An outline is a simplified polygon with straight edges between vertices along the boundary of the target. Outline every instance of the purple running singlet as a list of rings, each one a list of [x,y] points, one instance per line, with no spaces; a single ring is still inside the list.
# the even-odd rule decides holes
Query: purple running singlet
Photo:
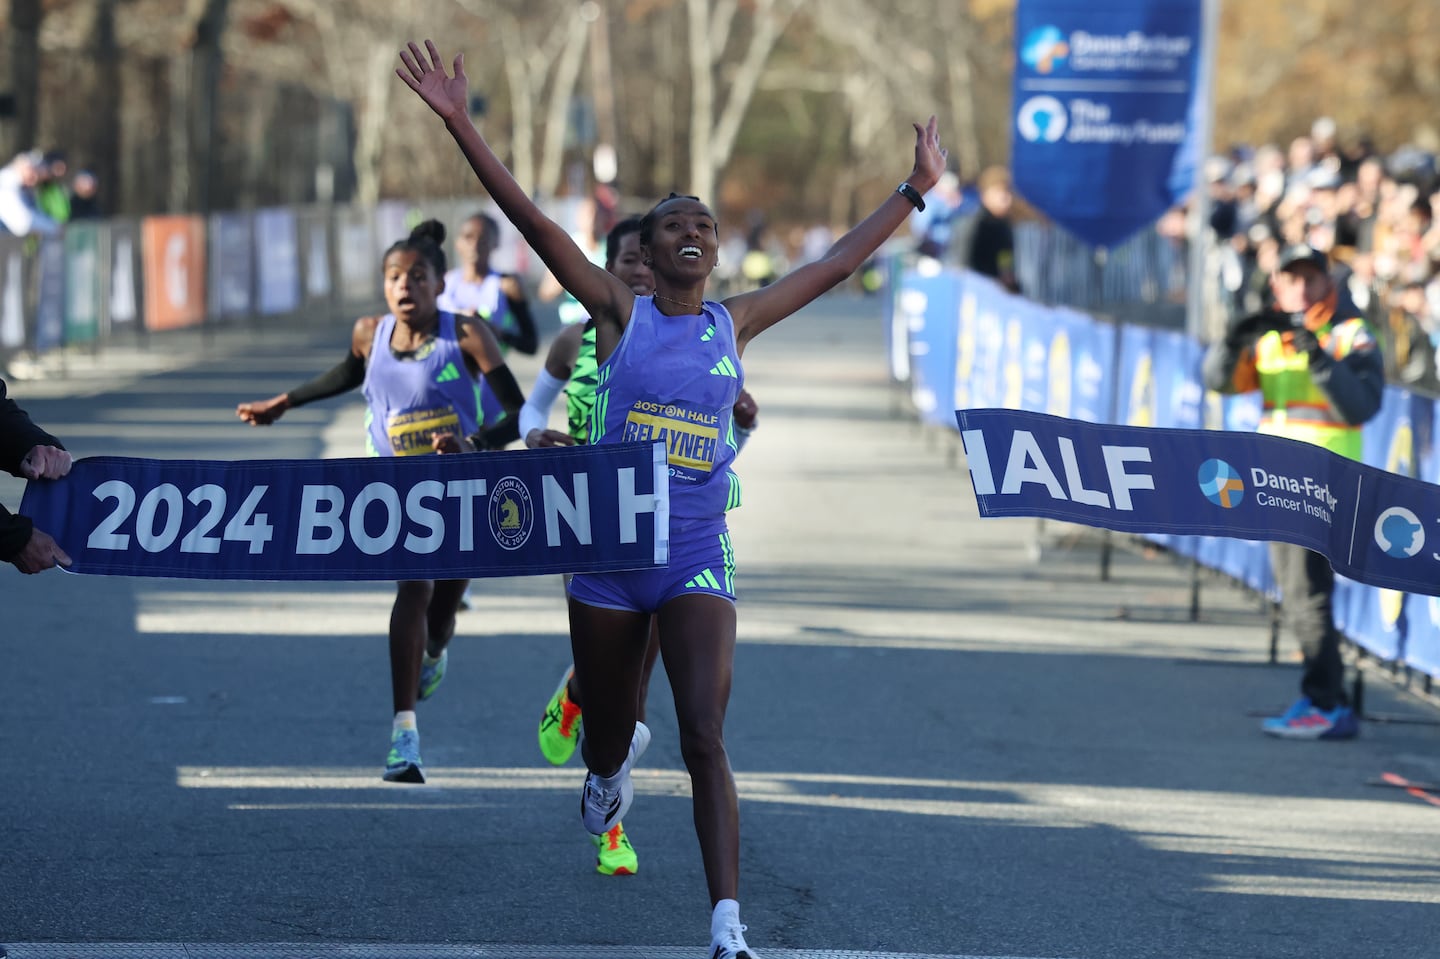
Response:
[[[743,383],[732,318],[720,302],[704,301],[701,315],[665,316],[655,308],[652,296],[636,296],[629,323],[612,355],[599,367],[590,442],[594,444],[652,440],[665,441],[670,475],[670,515],[679,521],[717,519],[740,504],[740,483],[730,466],[738,450],[732,411]]]
[[[367,454],[387,457],[432,453],[431,434],[437,431],[454,433],[459,440],[478,431],[478,383],[470,371],[457,340],[455,315],[441,312],[435,336],[416,351],[413,356],[397,357],[390,345],[397,321],[391,313],[384,316],[377,325],[362,389],[368,405],[366,417]]]

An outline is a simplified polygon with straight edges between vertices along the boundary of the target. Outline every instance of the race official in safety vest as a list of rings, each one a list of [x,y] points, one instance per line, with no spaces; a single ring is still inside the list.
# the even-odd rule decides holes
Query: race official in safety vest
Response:
[[[1258,431],[1313,443],[1345,457],[1359,460],[1362,450],[1361,426],[1379,411],[1383,395],[1384,366],[1377,340],[1365,321],[1349,311],[1337,312],[1338,292],[1325,253],[1303,245],[1285,250],[1269,282],[1275,299],[1274,310],[1232,321],[1223,339],[1213,344],[1205,357],[1203,373],[1206,387],[1225,393],[1260,391],[1263,409]],[[1358,735],[1359,726],[1345,689],[1339,634],[1331,612],[1335,572],[1324,555],[1289,543],[1271,543],[1270,552],[1284,623],[1298,640],[1304,659],[1300,699],[1280,716],[1263,721],[1264,733],[1293,739],[1346,739]]]

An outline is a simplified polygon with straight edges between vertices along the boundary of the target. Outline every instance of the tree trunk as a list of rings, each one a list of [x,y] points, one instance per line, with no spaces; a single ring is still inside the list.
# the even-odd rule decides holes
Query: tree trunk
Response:
[[[245,100],[247,107],[244,138],[246,153],[242,183],[237,197],[239,208],[248,209],[256,207],[265,194],[266,170],[270,162],[270,151],[276,145],[271,136],[276,111],[277,89],[274,84],[260,84],[250,91]]]
[[[84,127],[86,132],[80,145],[85,165],[96,175],[99,185],[98,201],[102,212],[108,215],[117,209],[115,190],[119,182],[117,159],[121,156],[121,90],[119,50],[116,42],[114,16],[115,0],[97,0],[89,29],[86,50],[92,66],[87,85],[87,103],[92,107]]]
[[[10,0],[8,50],[9,68],[4,75],[2,91],[14,97],[14,117],[10,124],[0,124],[0,130],[10,126],[10,134],[4,141],[0,164],[7,162],[15,153],[35,147],[39,129],[39,94],[40,58],[38,40],[39,29],[43,17],[42,0]]]
[[[570,101],[575,91],[589,33],[589,26],[578,13],[570,13],[565,27],[565,42],[555,67],[555,72],[549,93],[543,147],[537,180],[537,189],[542,196],[556,196],[563,169],[565,138]]]
[[[711,139],[715,113],[714,64],[718,49],[723,51],[725,36],[712,34],[707,0],[687,0],[688,22],[688,42],[691,70],[690,163],[690,190],[707,203],[715,202]]]
[[[688,29],[692,90],[690,146],[691,189],[706,202],[715,202],[719,175],[730,158],[738,132],[769,57],[797,4],[797,0],[780,0],[781,9],[777,9],[777,0],[755,0],[751,15],[753,23],[745,53],[736,66],[726,94],[723,112],[717,112],[716,102],[715,67],[724,52],[737,6],[734,0],[720,0],[711,10],[711,0],[687,0]]]
[[[381,192],[381,159],[384,143],[384,130],[389,113],[391,96],[395,83],[393,68],[396,47],[393,42],[376,40],[372,45],[365,69],[367,79],[363,110],[360,117],[356,148],[357,203],[369,205],[378,202]]]
[[[189,126],[189,101],[194,92],[192,83],[194,55],[173,57],[168,63],[168,78],[169,92],[166,118],[167,172],[164,181],[167,185],[165,211],[171,213],[180,213],[190,209],[191,189],[191,137],[193,132]]]
[[[950,36],[954,40],[951,55],[945,58],[952,131],[944,136],[942,142],[951,144],[960,170],[967,179],[979,175],[983,161],[980,149],[981,139],[977,120],[971,52],[975,25],[969,16],[962,14]]]
[[[221,44],[228,11],[228,0],[189,0],[186,10],[187,22],[192,24],[188,41],[188,52],[171,61],[170,167],[168,208],[173,212],[209,212],[211,164],[215,148],[213,141],[213,109],[218,97],[218,85],[223,63]]]
[[[591,26],[590,67],[591,94],[595,107],[597,142],[618,151],[619,135],[616,118],[615,95],[615,83],[611,67],[611,46],[608,28],[608,9],[601,5],[599,12]]]
[[[504,62],[511,103],[512,132],[511,171],[517,182],[527,194],[534,195],[536,185],[534,91],[527,57],[520,55],[505,57]],[[501,29],[507,49],[521,50],[522,34],[508,21],[502,21]]]
[[[709,161],[712,172],[712,183],[730,159],[740,127],[770,56],[794,8],[777,10],[775,0],[757,0],[753,15],[755,22],[748,47],[730,82],[724,109],[718,120],[711,140]]]
[[[214,114],[218,103],[220,83],[224,67],[222,43],[228,17],[229,0],[200,0],[204,6],[195,26],[188,108],[190,190],[186,210],[208,214],[212,206],[212,182],[217,148]]]

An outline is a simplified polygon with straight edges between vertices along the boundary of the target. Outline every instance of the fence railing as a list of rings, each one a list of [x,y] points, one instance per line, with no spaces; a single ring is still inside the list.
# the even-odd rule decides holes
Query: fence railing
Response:
[[[16,238],[0,232],[0,368],[21,354],[39,356],[64,348],[99,352],[112,342],[133,343],[174,329],[222,327],[265,322],[329,322],[336,312],[381,309],[381,262],[384,251],[423,218],[440,218],[453,238],[462,220],[488,205],[474,198],[409,202],[389,201],[373,206],[278,207],[254,210],[71,222],[56,236]],[[528,272],[536,265],[507,222],[500,218],[501,244],[491,262],[502,270]]]

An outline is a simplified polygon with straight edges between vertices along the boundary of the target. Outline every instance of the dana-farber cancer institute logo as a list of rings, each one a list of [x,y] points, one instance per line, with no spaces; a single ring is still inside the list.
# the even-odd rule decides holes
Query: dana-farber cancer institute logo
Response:
[[[1021,50],[1022,61],[1038,73],[1049,74],[1068,57],[1070,50],[1065,34],[1052,24],[1032,29],[1026,37]]]
[[[1228,463],[1219,459],[1210,459],[1203,462],[1198,471],[1198,481],[1201,491],[1210,502],[1225,509],[1232,509],[1243,501],[1245,489],[1244,483],[1239,473]]]
[[[1424,526],[1413,512],[1403,507],[1394,506],[1385,510],[1378,516],[1374,529],[1374,539],[1387,556],[1398,559],[1412,558],[1419,553],[1425,542]]]

